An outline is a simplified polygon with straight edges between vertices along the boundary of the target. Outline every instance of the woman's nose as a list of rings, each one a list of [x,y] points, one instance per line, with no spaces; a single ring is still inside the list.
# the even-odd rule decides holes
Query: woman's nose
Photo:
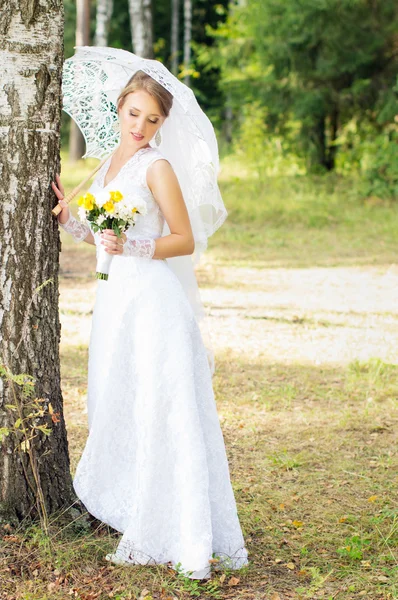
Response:
[[[145,133],[145,129],[146,123],[145,119],[139,119],[137,123],[137,127],[138,131],[139,134],[144,135]]]

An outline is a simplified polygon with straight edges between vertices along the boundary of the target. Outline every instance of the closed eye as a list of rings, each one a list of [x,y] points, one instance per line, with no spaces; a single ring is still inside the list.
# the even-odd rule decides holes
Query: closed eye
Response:
[[[159,121],[157,119],[155,120],[147,119],[150,120],[148,121],[154,124],[155,124]],[[134,116],[137,117],[138,115],[134,113],[130,112],[130,116]]]

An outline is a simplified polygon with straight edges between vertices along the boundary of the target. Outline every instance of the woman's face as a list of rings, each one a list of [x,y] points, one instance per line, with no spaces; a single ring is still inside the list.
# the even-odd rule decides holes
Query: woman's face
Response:
[[[146,146],[156,133],[166,118],[161,115],[160,107],[154,97],[144,90],[136,90],[125,97],[123,103],[118,112],[120,125],[121,137],[121,142],[126,143],[131,147],[137,149]]]

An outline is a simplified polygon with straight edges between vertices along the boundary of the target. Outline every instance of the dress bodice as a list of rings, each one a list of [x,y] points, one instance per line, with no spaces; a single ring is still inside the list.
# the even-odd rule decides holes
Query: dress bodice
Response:
[[[105,190],[114,191],[122,189],[128,189],[129,194],[134,192],[140,200],[144,200],[147,206],[147,214],[138,216],[135,226],[130,226],[126,232],[126,236],[130,238],[138,237],[141,238],[149,237],[156,239],[162,235],[165,220],[160,208],[147,184],[146,175],[148,167],[157,160],[164,159],[163,155],[155,148],[151,147],[146,147],[138,150],[123,166],[114,178],[106,185],[103,184],[111,162],[111,157],[108,158],[97,174],[89,190],[94,196],[100,192]]]

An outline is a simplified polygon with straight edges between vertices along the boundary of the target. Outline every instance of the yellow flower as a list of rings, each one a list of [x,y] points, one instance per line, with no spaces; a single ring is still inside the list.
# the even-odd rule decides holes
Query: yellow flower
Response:
[[[103,206],[103,207],[106,211],[110,213],[114,212],[114,203],[111,201],[107,201]]]
[[[95,198],[92,194],[88,192],[83,196],[80,197],[77,202],[79,206],[83,206],[85,210],[91,210],[94,208],[95,204]]]
[[[92,210],[94,207],[93,195],[86,194],[84,197],[83,201],[83,205],[86,210]]]
[[[111,201],[116,202],[116,203],[123,199],[123,194],[119,191],[110,191],[110,197]]]

